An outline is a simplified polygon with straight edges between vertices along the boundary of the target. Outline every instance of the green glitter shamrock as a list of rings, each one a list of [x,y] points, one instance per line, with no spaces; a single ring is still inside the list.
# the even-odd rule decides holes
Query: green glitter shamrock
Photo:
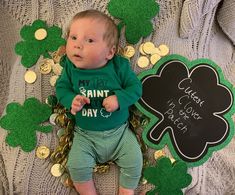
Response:
[[[28,26],[26,25],[21,29],[20,33],[21,37],[26,41],[21,41],[17,43],[15,47],[15,51],[17,54],[22,56],[21,62],[24,67],[29,68],[33,66],[37,61],[42,54],[45,58],[50,58],[50,56],[47,52],[52,52],[57,50],[59,46],[64,45],[66,41],[62,38],[61,39],[62,31],[60,28],[56,26],[48,27],[44,21],[40,20],[37,20],[33,22],[32,26]]]
[[[111,15],[121,20],[121,21],[118,25],[119,32],[120,32],[122,27],[125,25],[125,34],[127,42],[132,43],[130,44],[135,44],[139,41],[142,36],[146,37],[152,32],[153,28],[151,21],[151,20],[159,11],[159,7],[158,3],[155,2],[155,0],[110,0],[109,4],[108,5],[108,10]]]
[[[9,131],[9,132],[6,138],[6,141],[10,146],[15,147],[19,146],[26,152],[30,152],[35,148],[37,140],[36,137],[36,130],[46,133],[52,130],[52,126],[40,126],[40,124],[48,119],[51,114],[51,108],[47,104],[43,104],[35,98],[27,98],[24,103],[22,107],[19,103],[14,102],[7,105],[6,110],[6,115],[0,119],[0,126],[5,129]]]
[[[144,170],[143,175],[144,173],[144,178],[150,183],[154,185],[155,185],[155,189],[152,190],[147,192],[147,195],[155,195],[156,193],[159,195],[183,195],[183,193],[181,189],[186,187],[190,184],[192,180],[192,176],[187,173],[187,167],[185,162],[181,161],[176,161],[172,164],[170,159],[166,157],[160,157],[157,161],[155,167],[148,167]]]

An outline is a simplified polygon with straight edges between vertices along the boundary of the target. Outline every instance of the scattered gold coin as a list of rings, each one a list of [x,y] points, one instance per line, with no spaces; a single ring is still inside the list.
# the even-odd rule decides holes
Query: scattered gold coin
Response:
[[[37,30],[36,30],[34,35],[37,40],[42,40],[46,38],[47,36],[47,31],[45,29],[41,28]]]
[[[160,55],[161,52],[160,52],[159,48],[156,47],[152,49],[151,54],[156,54]]]
[[[51,63],[49,63],[46,61],[44,61],[44,63],[43,61],[41,65],[40,63],[39,69],[42,75],[43,74],[49,74],[51,72],[52,68]]]
[[[49,156],[50,152],[49,148],[45,146],[39,146],[36,151],[36,156],[41,159],[45,159]]]
[[[145,45],[141,46],[143,47],[143,51],[147,54],[151,54],[155,47],[153,43],[151,42],[147,42],[143,44]]]
[[[60,114],[56,113],[53,113],[52,115],[51,113],[49,120],[52,125],[56,125],[55,121],[57,116]]]
[[[24,80],[28,83],[32,84],[33,83],[36,81],[37,77],[36,73],[33,71],[29,70],[25,73],[24,78]]]
[[[50,78],[50,82],[51,86],[53,86],[54,87],[56,83],[56,82],[59,77],[58,75],[55,75]]]
[[[153,65],[157,63],[161,58],[161,56],[160,55],[155,53],[156,54],[151,55],[150,60],[151,64]]]
[[[139,58],[137,62],[137,64],[140,68],[144,68],[148,66],[149,64],[149,60],[146,56],[143,56],[139,57]]]
[[[63,45],[59,47],[57,51],[59,56],[63,56],[66,52],[66,47],[67,46]]]
[[[63,68],[59,63],[57,63],[53,65],[52,68],[53,72],[57,75],[61,75]]]
[[[160,51],[160,56],[165,56],[169,53],[169,49],[167,45],[161,44],[163,45],[161,45],[158,47]]]
[[[147,180],[145,178],[141,179],[142,186],[143,185],[147,184]]]
[[[164,156],[165,156],[165,154],[163,150],[157,150],[154,154],[154,159],[156,160],[161,157]]]
[[[139,47],[139,51],[142,55],[146,55],[147,54],[143,51],[143,47],[144,43],[142,43]]]
[[[133,47],[129,45],[130,46],[126,46],[124,49],[124,55],[129,58],[133,57],[135,53],[135,51],[134,47]]]
[[[64,172],[65,170],[64,166],[61,166],[63,165],[56,163],[58,164],[54,164],[51,168],[51,174],[56,177],[60,177]]]

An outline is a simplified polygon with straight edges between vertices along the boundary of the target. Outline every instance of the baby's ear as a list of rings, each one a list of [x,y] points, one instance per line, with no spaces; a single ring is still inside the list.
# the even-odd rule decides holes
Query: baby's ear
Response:
[[[107,59],[109,60],[112,59],[116,51],[116,46],[112,46],[109,51],[107,55]]]

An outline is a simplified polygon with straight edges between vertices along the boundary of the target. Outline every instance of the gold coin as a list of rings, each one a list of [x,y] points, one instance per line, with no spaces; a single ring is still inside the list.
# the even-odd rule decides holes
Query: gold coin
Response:
[[[147,54],[151,54],[152,51],[155,47],[153,43],[151,42],[148,42],[144,43],[143,47],[143,51]]]
[[[153,54],[152,56],[151,54],[150,61],[152,65],[153,63],[153,65],[157,63],[161,58],[161,56],[157,54]]]
[[[142,43],[139,47],[139,51],[142,55],[146,55],[147,54],[143,51],[143,47],[144,43]]]
[[[149,64],[149,59],[147,57],[143,56],[142,56],[138,59],[137,64],[140,68],[144,68],[148,66]]]
[[[31,83],[30,84],[35,82],[37,78],[37,76],[35,72],[30,70],[29,70],[25,73],[24,78],[27,83]]]
[[[133,47],[129,45],[130,46],[126,46],[124,49],[124,55],[129,58],[133,57],[135,53],[135,51],[134,47]]]
[[[60,181],[67,187],[73,187],[74,185],[73,186],[73,181],[71,179],[69,175],[65,177],[64,176],[63,180]]]
[[[160,54],[160,56],[165,56],[169,53],[169,49],[167,45],[162,44],[162,45],[159,46]]]
[[[56,113],[53,113],[52,115],[51,113],[49,120],[52,125],[56,125],[55,121],[57,116],[60,114]]]
[[[61,75],[61,73],[63,69],[63,67],[58,63],[57,63],[53,65],[52,68],[53,72],[57,75]]]
[[[54,87],[56,83],[56,82],[59,77],[58,75],[55,75],[50,78],[50,82],[51,86],[53,86]]]
[[[57,132],[57,135],[59,138],[63,135],[65,134],[65,130],[62,128],[63,129],[59,129]]]
[[[57,51],[55,52],[53,52],[52,55],[53,60],[55,63],[59,63],[61,58],[61,55],[60,57]]]
[[[144,178],[141,179],[141,184],[144,185],[148,184],[147,183],[147,180]]]
[[[156,160],[161,157],[164,156],[165,156],[165,154],[163,150],[157,150],[154,154],[154,159]]]
[[[160,52],[159,48],[156,47],[152,49],[151,54],[156,54],[160,55],[161,51]]]
[[[41,73],[44,74],[49,74],[51,72],[52,68],[51,63],[49,63],[46,61],[45,60],[42,64],[41,63],[39,68]]]
[[[58,164],[54,164],[51,168],[51,174],[56,177],[59,177],[64,173],[65,169],[62,165],[57,163]]]
[[[36,156],[41,159],[45,159],[49,156],[50,152],[49,148],[45,146],[39,146],[36,151]]]
[[[63,56],[66,52],[66,48],[65,45],[63,45],[59,47],[57,51],[59,56]]]
[[[45,29],[41,28],[37,30],[36,30],[34,35],[37,40],[42,40],[46,38],[47,36],[47,31]]]

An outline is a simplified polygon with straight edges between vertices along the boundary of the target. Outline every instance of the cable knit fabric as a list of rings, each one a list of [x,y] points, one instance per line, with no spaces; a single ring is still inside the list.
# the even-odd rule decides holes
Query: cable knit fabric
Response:
[[[199,58],[208,58],[214,61],[220,66],[223,71],[225,76],[231,83],[235,84],[235,4],[234,0],[157,0],[160,6],[160,11],[158,16],[153,19],[154,30],[150,36],[139,41],[134,47],[138,49],[140,44],[147,41],[152,41],[155,45],[159,45],[163,43],[169,46],[171,54],[180,54],[192,60]],[[31,24],[34,20],[39,19],[45,20],[48,25],[56,25],[62,28],[65,33],[69,21],[74,14],[80,11],[88,9],[96,9],[108,14],[107,8],[108,0],[89,0],[85,1],[77,0],[24,0],[20,1],[8,0],[0,0],[0,7],[0,111],[0,115],[4,114],[4,110],[7,104],[14,101],[21,103],[27,98],[32,96],[37,98],[41,101],[45,101],[46,97],[54,93],[54,88],[49,85],[49,75],[40,75],[37,68],[33,68],[38,77],[34,84],[27,84],[23,78],[26,70],[20,63],[20,57],[14,53],[14,46],[21,39],[19,33],[22,26]],[[42,160],[36,157],[35,152],[26,153],[19,148],[13,148],[8,146],[5,141],[7,133],[4,129],[0,129],[0,195],[72,195],[77,193],[72,189],[67,188],[60,182],[60,178],[53,177],[49,171],[52,165],[49,160]],[[193,182],[184,190],[184,194],[221,195],[235,194],[235,139],[233,138],[230,144],[218,152],[214,152],[211,158],[205,163],[198,167],[190,168],[189,171],[193,178]],[[118,193],[118,167],[112,165],[109,172],[101,175],[97,174],[94,175],[95,184],[99,194],[104,195],[114,195]],[[58,143],[56,129],[50,134],[37,133],[37,146],[44,145],[53,150]],[[144,70],[135,65],[140,54],[137,51],[131,61],[132,67],[135,72],[139,73]],[[136,191],[138,195],[143,190],[150,189],[151,185],[140,185]],[[122,35],[119,43],[123,46],[126,44],[125,37]],[[148,154],[153,159],[153,149],[149,149]],[[164,149],[168,155],[169,153],[166,146]]]

